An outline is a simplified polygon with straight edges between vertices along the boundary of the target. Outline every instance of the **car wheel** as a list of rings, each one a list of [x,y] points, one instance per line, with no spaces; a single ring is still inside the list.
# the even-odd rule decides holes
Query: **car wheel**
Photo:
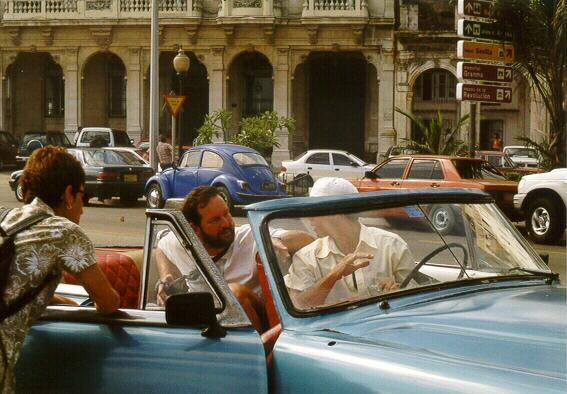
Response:
[[[138,199],[138,196],[134,195],[130,195],[126,194],[128,195],[121,195],[120,197],[120,201],[122,205],[128,206],[132,206],[136,204]]]
[[[227,188],[223,186],[216,186],[216,188],[219,193],[224,200],[228,207],[230,211],[233,211],[233,208],[230,194]]]
[[[526,216],[525,221],[527,230],[531,239],[535,242],[540,243],[554,243],[560,239],[565,229],[565,215],[561,206],[550,198],[544,197],[530,202],[526,211]]]
[[[15,195],[18,201],[23,202],[24,200],[23,190],[21,185],[18,179],[17,184],[15,191]]]
[[[445,205],[435,205],[431,210],[429,216],[432,223],[434,227],[440,234],[445,235],[453,232],[456,226],[456,218],[454,213],[450,207]]]
[[[152,183],[149,187],[146,193],[147,206],[150,208],[163,208],[165,201],[163,200],[163,196],[160,185],[156,183]]]

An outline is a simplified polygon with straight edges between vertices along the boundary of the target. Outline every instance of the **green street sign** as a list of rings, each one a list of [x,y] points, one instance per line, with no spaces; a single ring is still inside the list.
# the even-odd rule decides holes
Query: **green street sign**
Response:
[[[458,24],[458,35],[464,37],[473,38],[496,41],[512,41],[512,36],[511,32],[503,30],[499,23],[491,22],[481,22],[463,19],[459,19]]]

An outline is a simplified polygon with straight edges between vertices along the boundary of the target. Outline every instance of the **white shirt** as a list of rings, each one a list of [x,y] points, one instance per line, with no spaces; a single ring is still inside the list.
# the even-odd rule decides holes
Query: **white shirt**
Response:
[[[380,291],[376,287],[379,282],[391,280],[401,283],[404,279],[415,266],[415,262],[405,241],[396,234],[378,228],[361,225],[361,229],[358,243],[354,253],[368,253],[374,256],[367,267],[359,269],[355,272],[358,291],[354,287],[352,275],[344,277],[336,282],[326,299],[324,303],[336,303],[356,295],[363,298],[375,295]],[[295,253],[289,272],[284,278],[287,287],[301,292],[311,287],[322,278],[331,272],[334,267],[345,257],[331,237],[327,236],[316,240]]]
[[[257,272],[255,257],[257,250],[250,225],[246,224],[235,228],[235,238],[233,243],[222,257],[215,263],[227,282],[234,282],[242,284],[246,286],[260,296],[262,294]],[[176,235],[172,231],[168,231],[158,242],[158,247],[163,251],[166,256],[180,271],[182,275],[187,275],[195,269],[195,261],[188,251],[181,245]]]

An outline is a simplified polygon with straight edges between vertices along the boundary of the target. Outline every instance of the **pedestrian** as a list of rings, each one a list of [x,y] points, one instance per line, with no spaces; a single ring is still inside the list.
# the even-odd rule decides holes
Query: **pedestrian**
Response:
[[[29,328],[39,317],[50,302],[60,300],[53,296],[63,270],[73,274],[84,287],[95,304],[97,311],[104,313],[112,313],[118,309],[120,301],[119,295],[112,287],[98,265],[95,257],[93,244],[79,226],[80,217],[83,212],[83,199],[85,191],[85,174],[80,163],[62,147],[49,146],[35,150],[26,165],[20,181],[23,190],[25,206],[7,211],[3,210],[0,228],[1,241],[5,243],[13,229],[40,218],[35,223],[11,235],[13,242],[13,255],[10,259],[2,258],[2,271],[0,275],[0,394],[15,393],[15,382],[14,369]]]
[[[156,151],[159,163],[161,167],[162,171],[168,168],[172,167],[173,161],[173,149],[172,145],[166,142],[166,136],[162,134],[158,143]]]
[[[490,143],[491,143],[491,150],[500,151],[503,149],[503,142],[501,138],[499,133],[495,132],[496,133],[493,133]]]

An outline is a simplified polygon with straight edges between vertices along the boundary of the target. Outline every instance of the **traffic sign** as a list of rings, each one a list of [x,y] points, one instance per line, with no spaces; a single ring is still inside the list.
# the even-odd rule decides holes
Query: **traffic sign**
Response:
[[[512,33],[503,29],[499,23],[493,22],[482,22],[463,19],[459,19],[457,32],[458,36],[497,41],[512,41]]]
[[[481,85],[473,84],[457,83],[456,100],[467,101],[498,103],[511,103],[512,99],[512,89],[508,87],[489,85]]]
[[[514,62],[514,46],[509,44],[484,43],[459,40],[457,44],[457,54],[458,58],[467,59],[497,61],[506,63],[510,63]]]
[[[186,96],[178,96],[166,95],[164,97],[172,116],[177,117],[177,115],[179,111],[186,99]]]
[[[459,62],[457,64],[457,78],[471,80],[510,83],[513,81],[513,67],[479,63]]]
[[[492,18],[493,8],[494,10],[495,0],[458,0],[458,14],[463,16],[467,16],[487,18]]]

